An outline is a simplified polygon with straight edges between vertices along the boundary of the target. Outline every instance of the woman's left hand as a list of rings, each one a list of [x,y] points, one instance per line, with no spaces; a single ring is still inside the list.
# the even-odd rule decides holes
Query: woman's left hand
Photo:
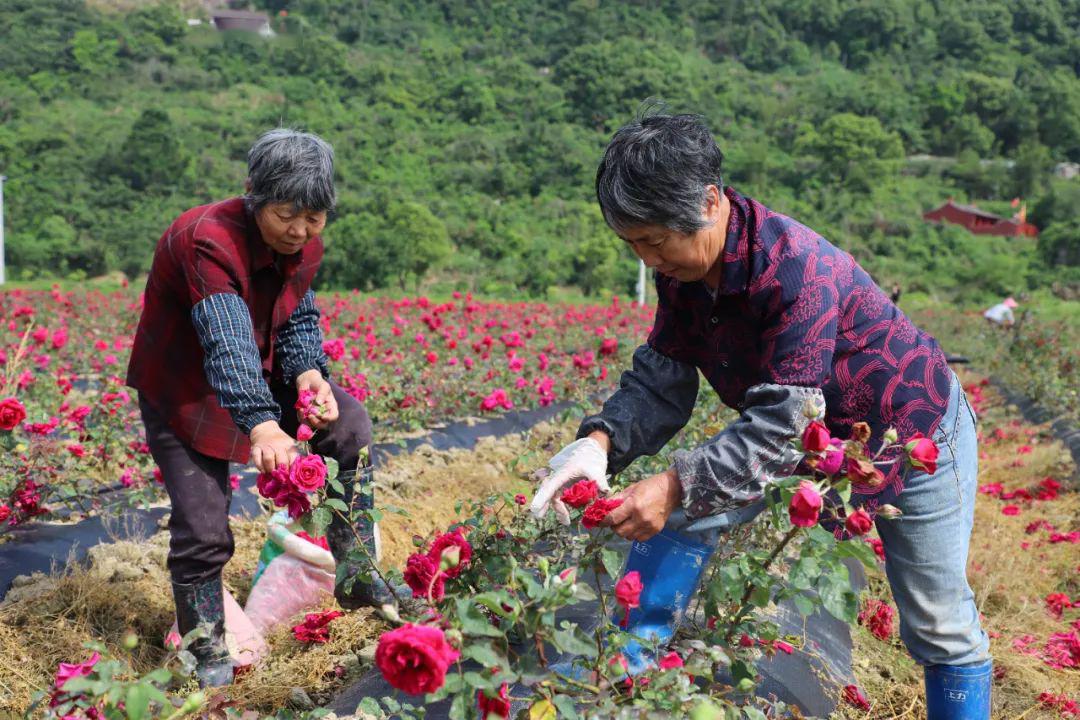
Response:
[[[614,496],[623,500],[622,504],[611,512],[605,519],[603,524],[612,528],[615,533],[624,538],[637,541],[646,541],[659,532],[665,525],[669,516],[681,503],[681,486],[674,468],[637,482]]]
[[[301,416],[300,421],[305,422],[316,430],[325,428],[338,419],[339,415],[339,410],[330,385],[322,376],[319,370],[313,369],[300,374],[296,379],[296,385],[298,393],[308,389],[316,393],[314,404],[323,408],[319,415]]]

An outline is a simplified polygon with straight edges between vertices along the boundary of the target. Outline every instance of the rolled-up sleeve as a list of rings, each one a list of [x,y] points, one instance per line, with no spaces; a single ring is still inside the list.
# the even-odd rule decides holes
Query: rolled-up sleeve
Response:
[[[596,430],[602,430],[612,439],[608,460],[609,471],[613,474],[620,472],[639,456],[656,454],[688,421],[696,401],[698,389],[698,371],[694,366],[674,360],[646,344],[637,348],[634,354],[632,368],[622,374],[619,388],[605,403],[600,413],[585,419],[579,427],[578,438],[583,437]]]
[[[314,291],[308,290],[282,330],[277,335],[275,345],[280,361],[282,377],[286,383],[293,383],[298,375],[312,369],[318,369],[324,378],[329,378],[328,358],[322,348],[323,336],[319,325],[320,312],[316,304]]]

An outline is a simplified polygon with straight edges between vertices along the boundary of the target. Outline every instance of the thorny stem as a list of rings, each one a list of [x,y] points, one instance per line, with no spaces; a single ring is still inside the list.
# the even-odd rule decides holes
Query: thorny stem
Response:
[[[353,534],[357,541],[357,545],[360,549],[371,568],[392,594],[393,588],[378,566],[373,556],[368,552],[364,540],[349,517],[345,516],[342,512],[335,509],[332,511],[343,520]],[[355,492],[354,497],[350,501],[349,507],[351,516],[354,510],[353,505],[355,501]]]
[[[730,623],[728,631],[725,637],[725,642],[730,644],[738,624],[749,611],[749,599],[755,587],[753,583],[748,582],[735,614]],[[773,550],[768,557],[762,567],[762,572],[767,572],[771,565],[784,549],[797,535],[801,528],[793,527]]]
[[[585,690],[594,694],[600,694],[600,688],[594,685],[587,684],[570,677],[557,672],[552,673],[560,680],[572,686]]]
[[[541,665],[545,668],[549,667],[545,652],[542,639],[538,633],[534,633],[533,637],[535,645]]]

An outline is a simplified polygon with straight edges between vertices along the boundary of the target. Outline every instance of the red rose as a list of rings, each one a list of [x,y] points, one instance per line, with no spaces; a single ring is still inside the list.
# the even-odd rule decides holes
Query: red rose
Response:
[[[7,431],[11,431],[21,423],[26,417],[26,412],[24,407],[20,401],[15,398],[11,397],[0,401],[0,430]]]
[[[468,565],[472,554],[471,544],[461,535],[459,529],[452,532],[443,534],[436,538],[427,554],[438,568],[442,565],[443,554],[446,549],[456,547],[458,556],[457,561],[444,568],[446,576],[452,578],[457,577],[463,568]]]
[[[593,529],[599,526],[610,512],[622,504],[622,499],[606,498],[599,498],[585,510],[582,519],[582,525],[587,529]]]
[[[6,521],[11,515],[11,508],[6,504],[0,504],[0,523]]]
[[[684,662],[677,652],[671,651],[661,659],[659,663],[659,668],[662,670],[674,669],[684,667]]]
[[[628,624],[630,610],[640,607],[640,596],[643,589],[640,573],[636,571],[631,571],[621,578],[616,584],[614,589],[615,597],[619,605],[623,607],[625,611],[621,626],[625,628]]]
[[[599,496],[599,490],[595,481],[589,480],[580,480],[562,493],[561,498],[562,502],[571,507],[580,509],[588,505]]]
[[[511,710],[511,705],[508,693],[508,686],[504,682],[500,687],[497,696],[492,698],[485,695],[484,691],[478,691],[477,698],[481,720],[488,720],[493,716],[497,718],[508,718]]]
[[[871,517],[864,509],[860,508],[848,515],[845,521],[845,527],[850,534],[854,536],[861,536],[867,534],[874,524]]]
[[[308,643],[325,643],[329,641],[329,630],[328,626],[331,621],[344,614],[340,611],[325,611],[320,613],[310,613],[306,614],[304,622],[292,628],[293,635],[299,642]]]
[[[844,687],[844,698],[848,703],[857,708],[864,711],[869,711],[871,708],[870,703],[856,685],[848,685]]]
[[[446,574],[439,570],[439,564],[427,554],[413,553],[407,560],[404,578],[407,585],[412,589],[414,598],[427,598],[430,587],[433,601],[440,601],[443,597]]]
[[[802,435],[802,444],[805,452],[821,452],[827,449],[829,446],[831,438],[829,431],[823,424],[817,421],[813,421],[807,426]]]
[[[912,467],[923,471],[931,475],[936,472],[936,465],[939,455],[939,451],[936,445],[931,439],[925,438],[922,434],[917,432],[906,441],[905,448],[909,461]]]
[[[879,599],[869,598],[857,618],[858,623],[865,626],[874,636],[881,640],[887,640],[892,633],[894,612],[892,607]]]
[[[442,630],[434,627],[407,623],[401,627],[383,634],[379,639],[375,655],[375,663],[389,684],[397,689],[410,694],[422,694],[434,692],[444,685],[447,669],[459,658],[459,652],[449,645]]]
[[[877,538],[868,538],[866,541],[871,547],[876,555],[883,563],[886,559],[884,546],[881,540]]]
[[[296,439],[302,442],[310,440],[314,434],[312,428],[305,424],[299,424],[296,434]]]
[[[327,468],[321,456],[317,455],[304,455],[295,459],[289,468],[290,478],[294,486],[304,492],[314,492],[324,485],[327,474]]]
[[[808,481],[803,481],[789,503],[789,515],[792,523],[799,527],[813,527],[818,521],[820,511],[822,507],[822,499],[814,484]]]

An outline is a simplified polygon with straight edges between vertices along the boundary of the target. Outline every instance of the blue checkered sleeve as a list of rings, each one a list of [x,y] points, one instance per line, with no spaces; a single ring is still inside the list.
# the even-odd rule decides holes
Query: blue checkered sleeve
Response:
[[[323,338],[319,323],[320,319],[320,312],[316,304],[314,291],[308,290],[282,330],[277,334],[275,342],[275,354],[280,360],[280,367],[283,380],[289,384],[293,383],[298,375],[308,370],[318,369],[324,378],[329,378],[328,358],[322,348]]]
[[[247,435],[254,426],[269,420],[280,421],[281,411],[264,379],[248,307],[238,295],[223,293],[208,296],[194,306],[191,313],[193,324],[204,352],[204,370],[209,383],[216,393],[221,407],[229,411],[237,427]]]

